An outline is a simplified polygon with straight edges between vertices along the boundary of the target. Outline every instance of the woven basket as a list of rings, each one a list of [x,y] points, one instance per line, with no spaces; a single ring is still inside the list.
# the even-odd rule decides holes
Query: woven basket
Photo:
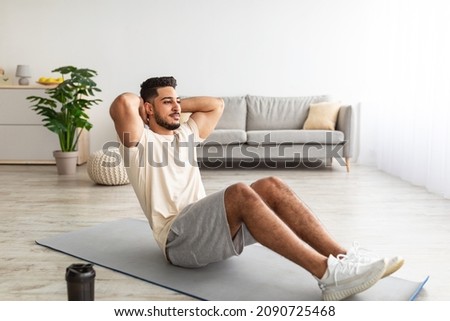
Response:
[[[100,150],[95,152],[91,154],[87,162],[87,171],[90,178],[96,183],[102,185],[122,185],[129,184],[129,180],[120,155],[118,148],[111,148],[107,150]]]

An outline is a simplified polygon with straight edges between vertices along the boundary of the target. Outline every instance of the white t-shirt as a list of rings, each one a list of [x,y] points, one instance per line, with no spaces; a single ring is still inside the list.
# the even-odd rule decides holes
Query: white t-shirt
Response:
[[[195,146],[201,141],[195,121],[189,118],[187,122],[183,124],[175,131],[175,135],[159,135],[146,127],[137,147],[127,148],[122,145],[121,151],[127,173],[141,206],[149,222],[158,245],[165,254],[165,245],[171,224],[176,217],[184,207],[204,197],[205,192],[197,162],[197,158]]]

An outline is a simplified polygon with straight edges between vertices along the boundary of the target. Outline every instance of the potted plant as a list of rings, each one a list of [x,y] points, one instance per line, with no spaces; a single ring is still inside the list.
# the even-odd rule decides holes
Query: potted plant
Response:
[[[61,150],[53,153],[57,164],[58,174],[72,174],[76,172],[76,166],[78,153],[77,148],[78,140],[83,130],[89,131],[93,126],[89,121],[89,117],[86,111],[95,105],[102,101],[94,98],[96,93],[101,91],[92,78],[96,76],[97,72],[93,70],[85,68],[78,68],[71,66],[64,66],[51,71],[60,73],[63,81],[56,86],[45,90],[46,97],[34,96],[27,97],[27,100],[34,104],[30,107],[38,113],[42,118],[43,123],[46,128],[58,135]],[[64,163],[68,162],[69,166],[66,171]]]

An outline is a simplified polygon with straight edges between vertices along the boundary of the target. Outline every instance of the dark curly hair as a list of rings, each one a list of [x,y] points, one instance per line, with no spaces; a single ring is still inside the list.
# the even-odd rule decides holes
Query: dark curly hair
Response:
[[[145,81],[141,84],[140,96],[141,96],[143,100],[148,102],[153,100],[158,94],[156,89],[163,87],[167,87],[169,86],[174,88],[175,89],[177,85],[177,82],[175,78],[171,76],[167,77],[156,77],[150,78]]]

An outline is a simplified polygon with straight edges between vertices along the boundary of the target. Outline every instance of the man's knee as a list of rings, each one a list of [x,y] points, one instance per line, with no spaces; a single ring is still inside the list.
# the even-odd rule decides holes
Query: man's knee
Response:
[[[257,196],[253,189],[249,186],[247,184],[241,183],[237,183],[228,187],[225,192],[225,201],[235,202],[239,202],[241,200],[248,200],[253,198]]]
[[[258,194],[273,190],[274,188],[279,189],[284,183],[281,179],[275,176],[268,176],[270,177],[263,178],[259,180],[258,180],[251,184],[252,189],[254,189]]]
[[[262,204],[263,202],[257,193],[249,186],[243,183],[238,183],[228,187],[225,192],[225,199],[224,199],[228,222],[230,226],[230,233],[234,236],[241,226],[241,225],[244,220],[244,216],[249,213],[249,209]]]

